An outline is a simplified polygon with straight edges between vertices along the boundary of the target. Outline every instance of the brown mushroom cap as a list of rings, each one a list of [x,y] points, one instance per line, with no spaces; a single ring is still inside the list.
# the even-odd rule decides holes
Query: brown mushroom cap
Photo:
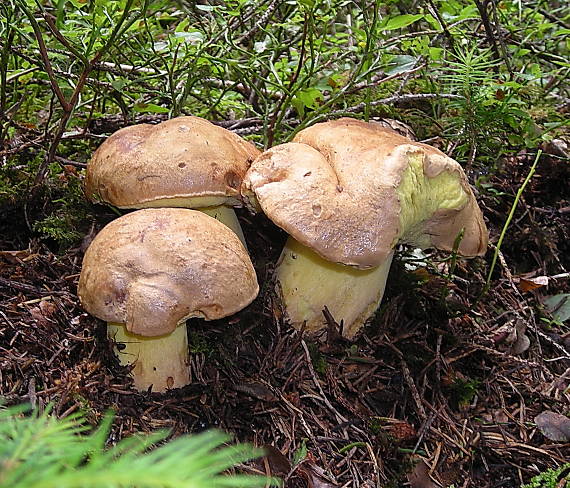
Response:
[[[187,199],[196,199],[196,207],[239,203],[239,188],[244,175],[250,164],[260,153],[253,145],[235,134],[198,117],[186,116],[172,119],[156,125],[142,124],[126,127],[114,133],[97,149],[87,167],[85,183],[86,195],[93,200],[101,200],[121,208],[139,208],[145,206],[156,206],[164,200],[168,200],[164,206],[190,206]]]
[[[111,222],[98,233],[85,254],[78,290],[82,306],[91,314],[108,322],[125,323],[128,331],[145,336],[157,336],[172,332],[180,322],[190,317],[198,316],[212,321],[235,313],[253,301],[259,290],[255,272],[249,257],[238,237],[226,226],[201,212],[187,209],[162,208],[141,210],[127,214]]]
[[[461,166],[442,152],[430,146],[412,141],[380,125],[343,117],[339,120],[317,124],[298,133],[293,142],[277,146],[265,152],[254,161],[244,180],[244,195],[253,192],[266,215],[296,239],[329,261],[365,268],[381,265],[398,241],[408,242],[422,248],[433,247],[451,250],[458,235],[463,230],[463,236],[458,249],[459,253],[470,256],[484,254],[487,244],[487,231],[479,208]]]

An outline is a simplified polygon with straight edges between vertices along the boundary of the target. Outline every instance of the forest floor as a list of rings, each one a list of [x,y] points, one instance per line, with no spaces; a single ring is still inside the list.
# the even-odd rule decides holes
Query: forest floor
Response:
[[[312,488],[393,486],[430,487],[518,487],[549,467],[560,466],[570,459],[570,443],[548,439],[548,429],[565,430],[558,417],[547,412],[568,413],[570,394],[570,334],[562,323],[553,320],[544,299],[569,292],[570,248],[570,161],[555,147],[545,147],[536,172],[524,192],[501,249],[489,292],[482,294],[496,244],[515,196],[536,156],[523,152],[500,163],[500,170],[486,182],[491,190],[477,196],[489,227],[492,244],[486,257],[459,261],[452,277],[447,277],[445,255],[432,254],[413,270],[403,264],[410,250],[401,250],[392,269],[383,306],[353,344],[338,338],[334,322],[320,343],[283,324],[270,277],[286,236],[263,217],[239,213],[261,286],[261,293],[251,306],[229,319],[212,322],[190,321],[192,385],[163,394],[141,393],[134,390],[126,370],[118,365],[106,337],[105,324],[83,312],[75,295],[83,251],[89,240],[63,251],[29,231],[23,206],[0,207],[0,395],[10,403],[30,402],[41,408],[52,402],[57,416],[82,409],[94,425],[109,408],[116,412],[111,442],[138,431],[168,428],[176,435],[218,426],[241,440],[267,447],[268,457],[243,469],[287,477],[287,486]],[[95,231],[116,216],[108,208],[94,206]],[[542,412],[546,426],[537,427],[535,419]]]

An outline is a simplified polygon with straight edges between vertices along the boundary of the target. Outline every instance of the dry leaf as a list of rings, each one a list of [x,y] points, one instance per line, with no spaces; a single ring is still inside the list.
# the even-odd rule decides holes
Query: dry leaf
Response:
[[[298,470],[301,475],[305,478],[307,482],[308,488],[338,488],[338,485],[331,483],[326,477],[324,471],[311,461],[304,461],[299,465]]]
[[[495,345],[506,344],[511,345],[515,342],[517,337],[515,328],[511,322],[507,323],[509,324],[504,324],[494,331],[491,339]]]
[[[507,323],[495,330],[491,339],[499,350],[507,351],[511,354],[516,355],[520,355],[528,349],[530,345],[530,340],[526,334],[526,325],[523,320],[519,320],[514,324],[511,322]]]
[[[516,339],[514,343],[511,348],[511,354],[516,355],[520,355],[528,349],[530,345],[530,341],[529,337],[525,334],[526,330],[526,324],[522,320],[518,320],[515,326],[516,334]]]
[[[394,438],[399,441],[406,441],[411,440],[417,437],[417,433],[413,426],[406,422],[402,421],[398,421],[384,427],[382,428],[385,430]]]
[[[270,389],[261,383],[253,382],[247,383],[239,383],[234,386],[235,390],[242,392],[254,398],[267,402],[272,402],[277,401],[277,399]]]
[[[46,326],[50,323],[54,323],[52,317],[57,310],[57,306],[50,301],[46,300],[41,300],[37,306],[30,309],[30,313],[33,318],[37,321],[37,323],[43,326]]]
[[[0,258],[4,258],[8,262],[12,264],[18,264],[22,262],[25,262],[36,256],[36,254],[32,254],[30,250],[17,250],[15,251],[0,251]]]
[[[432,480],[429,475],[429,466],[420,457],[417,463],[412,472],[408,474],[408,479],[411,488],[439,488],[439,485]]]
[[[524,292],[531,291],[540,287],[547,286],[549,282],[549,278],[546,276],[540,276],[532,278],[524,278],[520,277],[518,285],[519,289]]]
[[[537,426],[543,435],[552,441],[563,442],[570,442],[570,419],[564,415],[549,411],[545,411],[536,416],[534,420]]]
[[[265,452],[265,457],[267,460],[272,475],[283,477],[287,475],[291,471],[292,467],[291,464],[285,455],[282,454],[278,449],[271,445],[266,445],[261,447]]]

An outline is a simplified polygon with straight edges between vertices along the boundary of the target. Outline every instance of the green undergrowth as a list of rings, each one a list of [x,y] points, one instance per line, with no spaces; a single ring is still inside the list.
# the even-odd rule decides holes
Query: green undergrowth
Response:
[[[66,161],[85,163],[101,140],[98,134],[87,136],[95,121],[102,121],[103,136],[111,132],[104,120],[115,115],[132,124],[139,117],[173,117],[187,113],[219,121],[242,119],[251,121],[243,135],[263,147],[290,140],[297,131],[314,123],[343,115],[366,119],[388,117],[408,124],[420,139],[429,139],[485,179],[500,158],[568,133],[567,120],[559,105],[568,95],[570,41],[566,33],[570,10],[562,5],[548,9],[543,1],[528,4],[507,0],[490,9],[501,39],[486,38],[478,5],[470,0],[436,1],[432,5],[308,0],[297,2],[259,2],[244,0],[199,4],[161,0],[99,0],[92,2],[73,0],[7,0],[0,4],[0,113],[6,114],[0,121],[0,206],[26,199],[37,182],[48,189],[40,193],[50,203],[31,202],[42,210],[32,217],[33,232],[63,247],[74,245],[82,231],[80,221],[90,220],[76,197],[76,184],[65,189]],[[45,178],[40,173],[47,161],[49,169]]]
[[[567,488],[570,484],[570,463],[567,463],[559,467],[547,470],[532,478],[531,482],[524,485],[520,488]]]
[[[198,434],[181,436],[175,439],[168,439],[168,432],[164,431],[147,434],[140,434],[125,438],[115,445],[109,445],[108,440],[113,418],[111,414],[106,415],[96,429],[87,424],[83,414],[77,413],[61,419],[51,415],[49,409],[43,413],[29,412],[27,407],[0,408],[0,488],[178,488],[255,487],[280,486],[276,480],[272,481],[264,477],[239,474],[234,470],[239,464],[259,456],[263,453],[247,444],[228,444],[229,436],[219,431],[208,431]]]

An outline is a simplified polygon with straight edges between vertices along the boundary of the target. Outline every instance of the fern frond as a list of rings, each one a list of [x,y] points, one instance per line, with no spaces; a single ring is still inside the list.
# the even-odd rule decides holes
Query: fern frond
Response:
[[[226,475],[225,471],[263,454],[248,444],[225,446],[231,437],[221,431],[210,431],[166,441],[169,432],[163,431],[152,434],[138,435],[121,440],[118,444],[105,450],[104,446],[112,423],[112,414],[107,414],[98,429],[88,434],[91,429],[81,414],[75,414],[63,419],[57,419],[46,412],[40,415],[29,415],[23,407],[0,408],[0,488],[213,488],[222,487],[249,488],[267,486],[278,486],[277,482],[259,476],[237,475]]]

